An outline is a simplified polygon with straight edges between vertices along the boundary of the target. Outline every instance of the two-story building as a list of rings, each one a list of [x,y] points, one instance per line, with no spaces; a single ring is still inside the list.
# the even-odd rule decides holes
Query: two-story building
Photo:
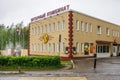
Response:
[[[120,54],[120,26],[103,20],[87,15],[83,13],[78,12],[73,10],[69,10],[69,5],[65,6],[47,13],[48,14],[45,13],[39,16],[35,17],[31,19],[31,23],[29,25],[29,43],[28,54],[31,55],[37,55],[42,56],[47,55],[52,56],[56,55],[60,56],[63,60],[65,60],[73,58],[90,57],[94,54],[96,53],[98,57],[110,57],[111,55],[116,56]]]

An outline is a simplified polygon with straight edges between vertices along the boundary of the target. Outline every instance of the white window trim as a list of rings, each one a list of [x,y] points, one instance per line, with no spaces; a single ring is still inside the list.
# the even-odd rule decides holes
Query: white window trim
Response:
[[[48,44],[48,52],[50,52],[50,48],[51,44],[49,42]]]
[[[86,32],[88,32],[88,23],[86,23]]]
[[[90,23],[90,32],[94,31],[92,30],[93,28],[92,27],[92,23]]]
[[[101,26],[97,26],[97,34],[102,34],[102,27]]]
[[[63,20],[62,23],[62,32],[65,28],[65,20]]]
[[[58,21],[57,26],[57,31],[60,31],[60,21]]]
[[[78,25],[80,25],[79,20],[76,20],[76,30],[80,30],[80,26]]]
[[[84,23],[85,22],[81,21],[81,30],[83,33],[84,29]]]

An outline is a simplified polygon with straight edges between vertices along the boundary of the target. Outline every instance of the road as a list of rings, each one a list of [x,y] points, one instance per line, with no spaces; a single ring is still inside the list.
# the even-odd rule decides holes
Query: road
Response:
[[[114,57],[112,58],[98,59],[97,62],[97,67],[95,70],[93,67],[94,60],[92,59],[88,59],[74,60],[75,65],[75,69],[67,70],[69,69],[64,69],[49,71],[25,71],[25,73],[23,74],[13,74],[15,75],[0,74],[0,80],[18,80],[22,77],[85,77],[89,80],[120,80],[120,57]]]

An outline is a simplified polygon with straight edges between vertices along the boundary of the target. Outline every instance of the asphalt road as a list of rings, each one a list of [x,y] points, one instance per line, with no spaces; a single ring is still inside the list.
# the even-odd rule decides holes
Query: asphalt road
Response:
[[[97,65],[96,69],[93,68],[94,60],[92,59],[88,59],[74,60],[75,65],[75,69],[69,70],[65,68],[63,69],[52,71],[25,71],[25,73],[23,74],[13,74],[15,75],[11,74],[13,75],[4,74],[0,74],[0,80],[18,80],[22,77],[85,77],[89,80],[120,80],[120,57],[115,57],[117,58],[113,57],[115,58],[111,58],[99,59],[97,61]],[[6,73],[11,71],[1,71],[0,73]]]

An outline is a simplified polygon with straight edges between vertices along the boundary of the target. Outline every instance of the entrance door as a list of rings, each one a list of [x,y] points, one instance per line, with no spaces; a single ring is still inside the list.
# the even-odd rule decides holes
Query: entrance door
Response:
[[[117,56],[117,46],[113,46],[113,56]]]

